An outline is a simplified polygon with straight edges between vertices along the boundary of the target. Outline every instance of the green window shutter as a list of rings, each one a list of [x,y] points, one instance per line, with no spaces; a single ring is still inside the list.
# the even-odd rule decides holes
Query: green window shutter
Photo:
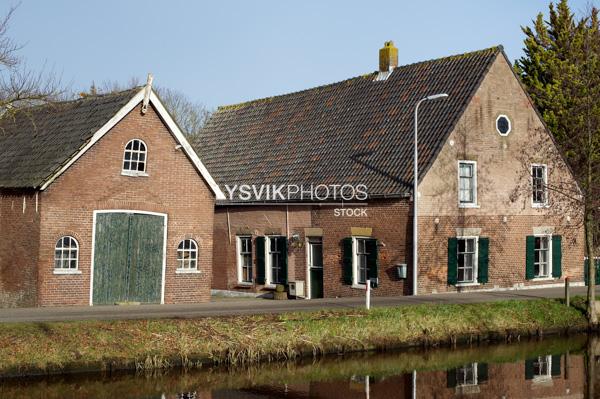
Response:
[[[342,277],[343,283],[347,285],[351,285],[353,281],[353,268],[352,263],[353,259],[352,242],[352,237],[342,239],[342,248],[343,252],[342,257]]]
[[[281,260],[282,262],[282,273],[281,280],[283,284],[287,284],[288,280],[288,260],[287,241],[287,237],[279,237],[277,244],[278,250],[282,256]]]
[[[370,239],[366,241],[366,250],[368,254],[367,257],[367,279],[378,279],[378,265],[379,267],[377,240],[375,239]]]
[[[534,265],[534,261],[535,237],[533,236],[526,236],[526,271],[525,276],[527,280],[532,280],[535,276]]]
[[[478,283],[484,284],[488,282],[488,275],[489,253],[489,238],[485,237],[480,237],[478,241]]]
[[[562,254],[562,245],[561,247],[562,238],[560,235],[552,236],[552,276],[555,278],[560,278],[562,274],[561,272]]]
[[[448,263],[447,267],[448,269],[447,273],[448,279],[448,285],[456,285],[457,281],[457,238],[453,237],[448,238]]]
[[[450,388],[455,388],[457,385],[457,376],[456,369],[452,368],[454,369],[447,370],[447,387]]]
[[[600,285],[600,259],[596,259],[595,264],[595,281],[596,285]],[[587,286],[589,282],[588,273],[588,268],[589,260],[586,258],[584,262],[584,275],[585,285]]]
[[[256,250],[256,284],[265,284],[265,237],[261,236],[256,238],[255,244]]]
[[[528,380],[532,380],[534,376],[534,363],[538,360],[536,359],[527,359],[525,362],[525,379]]]
[[[477,380],[479,384],[482,383],[486,382],[488,379],[488,364],[486,363],[478,363],[477,366]]]
[[[552,355],[551,368],[551,375],[554,376],[560,376],[561,374],[561,355]]]

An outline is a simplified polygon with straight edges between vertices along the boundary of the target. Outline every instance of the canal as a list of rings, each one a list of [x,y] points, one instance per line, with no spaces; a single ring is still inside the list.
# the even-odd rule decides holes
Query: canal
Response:
[[[454,349],[448,348],[411,350],[399,352],[372,353],[325,357],[317,360],[259,365],[241,369],[207,368],[185,371],[179,370],[127,373],[107,373],[12,379],[0,381],[0,398],[59,398],[172,399],[313,398],[369,398],[584,398],[600,396],[600,379],[596,374],[596,359],[600,352],[600,341],[595,337],[573,336],[497,345],[479,345]]]

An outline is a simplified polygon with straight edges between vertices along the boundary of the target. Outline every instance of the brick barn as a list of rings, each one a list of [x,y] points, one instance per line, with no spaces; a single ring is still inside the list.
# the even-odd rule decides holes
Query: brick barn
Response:
[[[86,97],[73,101],[31,108],[16,114],[15,118],[5,118],[0,132],[0,307],[26,306],[112,304],[120,302],[170,303],[206,301],[209,297],[212,274],[212,243],[214,203],[222,193],[150,86],[118,93]]]
[[[551,136],[515,74],[501,46],[398,67],[397,50],[390,41],[380,50],[379,71],[341,82],[292,93],[219,108],[209,120],[194,147],[228,199],[216,202],[213,239],[213,289],[259,294],[293,282],[299,295],[309,298],[364,295],[366,278],[378,279],[374,295],[407,295],[412,293],[413,115],[417,101],[430,95],[447,92],[449,98],[423,102],[419,111],[419,195],[418,293],[546,287],[561,284],[567,275],[580,284],[583,278],[583,237],[578,209],[572,209],[548,189],[553,183],[576,185]],[[283,202],[263,195],[235,196],[225,190],[246,185],[301,185],[306,188],[312,185],[365,185],[368,189],[366,215],[351,216],[338,213],[343,204],[296,196]],[[403,264],[408,266],[408,274],[403,276]]]

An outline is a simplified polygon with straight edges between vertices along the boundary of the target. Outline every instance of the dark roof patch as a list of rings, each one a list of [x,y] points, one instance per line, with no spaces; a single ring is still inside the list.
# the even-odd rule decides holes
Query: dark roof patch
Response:
[[[219,185],[252,184],[366,184],[372,197],[383,196],[408,195],[412,190],[413,113],[416,102],[425,96],[444,92],[449,94],[449,99],[422,104],[419,117],[419,144],[421,177],[429,167],[498,54],[502,52],[502,47],[498,47],[397,67],[387,80],[379,82],[372,81],[376,74],[369,74],[332,84],[292,93],[219,108],[212,116],[193,145],[210,172]]]
[[[0,188],[39,188],[83,147],[89,142],[95,132],[111,119],[141,88],[136,88],[125,91],[106,95],[91,96],[75,100],[34,107],[20,111],[14,118],[5,118],[0,124]]]

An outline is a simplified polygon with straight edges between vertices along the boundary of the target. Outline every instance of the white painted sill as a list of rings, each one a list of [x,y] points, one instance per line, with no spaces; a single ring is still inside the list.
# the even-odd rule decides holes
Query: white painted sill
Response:
[[[536,277],[528,281],[551,281],[555,280],[555,278],[550,276],[551,277]]]
[[[366,284],[352,284],[351,288],[356,289],[366,290]]]
[[[53,272],[53,274],[58,275],[79,275],[83,273],[79,270],[70,270],[66,269],[64,270],[58,269],[54,269]]]
[[[201,274],[202,272],[198,270],[194,269],[176,269],[176,274]]]
[[[237,284],[237,286],[252,286],[255,285],[251,282],[246,282],[238,281]]]
[[[477,282],[467,282],[463,283],[458,283],[454,286],[459,287],[471,287],[480,286],[481,284]]]
[[[149,175],[145,172],[126,171],[122,171],[121,174],[121,175],[131,177],[148,177]]]
[[[532,208],[539,209],[546,209],[550,208],[550,204],[537,204],[533,203],[532,206]]]
[[[479,209],[480,207],[480,205],[476,204],[460,204],[459,202],[459,208],[466,208]]]

